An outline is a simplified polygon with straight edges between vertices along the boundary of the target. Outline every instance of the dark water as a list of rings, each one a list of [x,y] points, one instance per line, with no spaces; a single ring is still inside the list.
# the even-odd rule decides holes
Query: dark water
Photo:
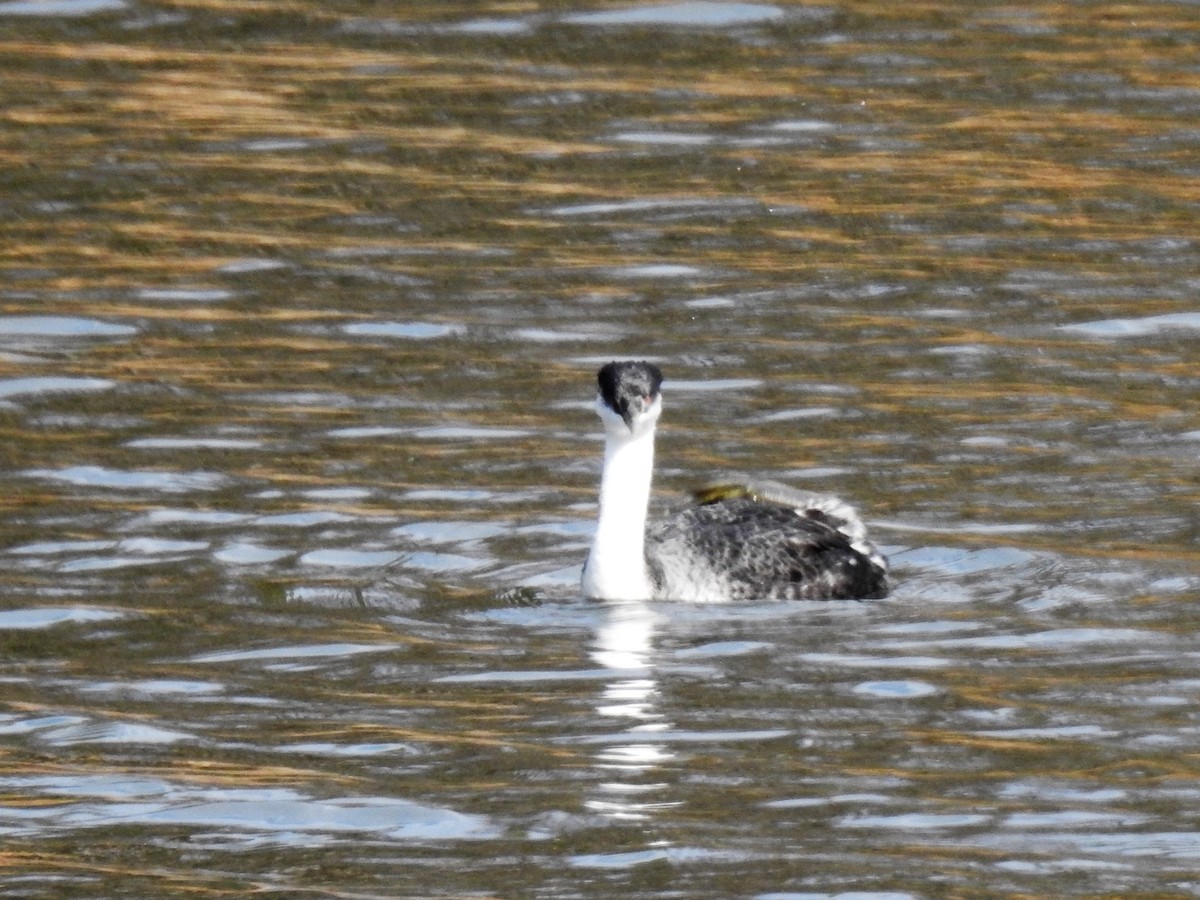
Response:
[[[1197,550],[1200,238],[1200,32],[1194,4],[388,4],[137,3],[117,0],[16,0],[0,3],[0,759],[0,896],[675,897],[1200,896],[1200,554]],[[657,487],[665,504],[713,471],[737,470],[843,495],[860,507],[894,561],[898,589],[886,603],[696,607],[586,604],[575,588],[594,513],[599,445],[591,403],[595,365],[619,355],[655,358],[668,374]]]

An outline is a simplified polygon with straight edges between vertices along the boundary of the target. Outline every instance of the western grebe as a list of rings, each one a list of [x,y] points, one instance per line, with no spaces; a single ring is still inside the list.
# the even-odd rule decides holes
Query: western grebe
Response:
[[[596,408],[606,430],[597,527],[582,577],[583,592],[588,598],[611,600],[669,600],[699,602],[800,599],[879,599],[888,594],[887,562],[867,538],[865,526],[851,507],[834,497],[808,495],[772,483],[718,484],[696,495],[700,502],[663,521],[646,524],[653,467],[655,427],[661,411],[661,370],[648,362],[612,362],[599,369]]]

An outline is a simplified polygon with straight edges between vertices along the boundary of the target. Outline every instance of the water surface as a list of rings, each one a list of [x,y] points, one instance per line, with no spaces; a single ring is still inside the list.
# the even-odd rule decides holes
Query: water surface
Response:
[[[1197,349],[1197,24],[1188,3],[859,6],[753,3],[228,5],[72,1],[0,4],[0,231],[0,419],[4,428],[0,542],[4,896],[210,895],[783,897],[1197,896],[1200,824],[1197,820]],[[600,444],[591,403],[596,366],[624,355],[652,358],[668,373],[656,487],[664,508],[713,472],[740,471],[846,497],[863,511],[897,571],[895,595],[885,602],[718,607],[584,603],[575,588],[593,517]]]

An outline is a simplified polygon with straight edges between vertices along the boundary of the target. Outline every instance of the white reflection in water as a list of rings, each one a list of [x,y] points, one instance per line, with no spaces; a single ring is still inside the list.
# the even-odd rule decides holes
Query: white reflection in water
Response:
[[[1136,337],[1147,336],[1174,329],[1183,330],[1193,330],[1200,329],[1200,312],[1184,312],[1137,318],[1120,318],[1092,321],[1060,326],[1060,330],[1092,337],[1107,338]]]
[[[2,316],[0,320],[0,337],[16,336],[35,337],[83,338],[90,337],[121,337],[135,334],[138,330],[131,326],[111,323],[99,320],[66,316]],[[50,5],[41,1],[38,5],[44,7]],[[13,4],[8,4],[10,11]]]
[[[498,830],[487,818],[397,798],[373,796],[315,797],[287,788],[259,787],[229,788],[225,786],[180,784],[149,778],[52,775],[3,777],[0,784],[6,792],[70,799],[36,808],[0,803],[0,825],[10,833],[33,833],[42,822],[64,829],[108,828],[116,824],[170,825],[223,830],[232,839],[257,832],[268,836],[271,843],[304,846],[322,845],[340,836],[358,840],[371,836],[385,840],[468,840],[495,837]]]
[[[395,338],[422,340],[462,334],[466,330],[462,325],[441,323],[413,322],[364,322],[344,325],[342,330],[347,334],[355,336]]]
[[[653,650],[652,639],[654,633],[655,615],[645,604],[634,603],[609,606],[605,620],[597,631],[596,648],[592,655],[595,660],[608,668],[624,670],[650,668]]]
[[[0,611],[0,630],[29,630],[46,628],[65,623],[74,624],[103,621],[124,617],[124,612],[83,607],[66,607],[62,608],[22,608]]]
[[[214,558],[221,562],[233,565],[255,565],[274,562],[291,554],[291,550],[264,546],[250,542],[240,542],[236,541],[228,544],[214,554]]]
[[[180,730],[162,728],[145,723],[99,722],[84,721],[41,732],[42,741],[57,746],[72,746],[84,744],[144,745],[173,744],[178,742],[194,740],[193,735]]]
[[[593,659],[612,672],[615,677],[606,684],[598,700],[597,711],[600,716],[627,720],[630,724],[624,733],[630,741],[622,741],[620,735],[596,754],[596,766],[629,781],[621,780],[602,783],[602,795],[588,800],[587,807],[603,815],[620,820],[647,820],[655,811],[679,805],[648,798],[646,794],[661,790],[665,785],[632,781],[675,758],[676,754],[666,749],[666,744],[646,741],[648,734],[669,730],[670,725],[657,710],[660,692],[654,673],[654,637],[657,615],[643,602],[613,604],[607,607],[605,617],[597,630]]]
[[[0,399],[22,396],[77,392],[93,392],[107,390],[115,387],[116,382],[106,379],[83,377],[49,376],[36,376],[32,377],[5,379],[0,380]]]
[[[782,9],[769,4],[714,2],[681,2],[667,4],[575,13],[563,16],[563,21],[584,26],[655,26],[709,28],[744,26],[770,21],[784,16]]]
[[[230,290],[218,288],[213,289],[196,287],[197,288],[178,287],[180,288],[146,288],[137,292],[138,298],[143,300],[173,302],[191,302],[200,303],[225,301],[230,299],[235,295]]]
[[[57,469],[36,469],[23,472],[24,476],[62,482],[77,486],[121,490],[143,490],[169,492],[180,492],[214,490],[225,483],[225,477],[218,473],[200,471],[186,472],[148,470],[138,471],[121,470],[86,465]]]
[[[858,685],[852,690],[857,694],[892,699],[908,699],[926,696],[936,693],[938,689],[933,685],[924,682],[913,680],[900,680],[898,681],[869,681]]]
[[[210,449],[222,450],[257,449],[263,446],[263,441],[257,439],[202,437],[148,437],[135,439],[127,442],[125,446],[138,449],[165,449],[169,450]]]
[[[616,702],[598,707],[600,714],[610,716],[620,716],[636,718],[648,718],[655,685],[652,679],[633,679],[631,680],[611,683],[605,691],[605,698]]]

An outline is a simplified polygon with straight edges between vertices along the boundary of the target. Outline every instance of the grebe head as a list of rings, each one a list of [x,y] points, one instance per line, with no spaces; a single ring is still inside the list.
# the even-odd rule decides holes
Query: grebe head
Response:
[[[596,408],[608,432],[636,436],[653,429],[661,410],[661,395],[662,373],[655,365],[641,361],[610,362],[600,369],[597,377],[599,389]]]

